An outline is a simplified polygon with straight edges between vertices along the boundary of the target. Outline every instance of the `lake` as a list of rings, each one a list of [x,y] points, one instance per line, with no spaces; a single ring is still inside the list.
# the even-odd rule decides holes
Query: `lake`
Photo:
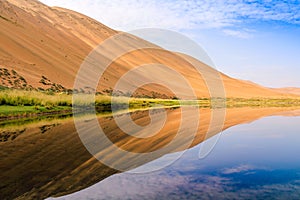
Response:
[[[26,199],[99,199],[299,199],[300,193],[300,164],[298,153],[300,149],[300,112],[299,108],[232,108],[225,110],[226,114],[221,133],[215,128],[219,125],[212,123],[213,113],[210,109],[199,109],[192,107],[187,109],[186,123],[182,123],[182,114],[179,108],[166,109],[165,115],[167,119],[163,124],[163,128],[156,130],[154,135],[150,130],[162,125],[159,117],[163,109],[157,109],[153,111],[137,111],[130,113],[121,113],[116,116],[126,129],[127,121],[123,120],[129,116],[137,124],[145,127],[151,123],[151,129],[140,129],[136,137],[125,135],[112,116],[101,116],[96,119],[104,131],[106,136],[114,145],[102,141],[99,146],[97,130],[90,126],[92,119],[83,119],[80,127],[88,132],[88,137],[78,136],[76,127],[72,118],[46,120],[20,125],[7,125],[1,127],[1,137],[7,140],[2,139],[1,145],[0,186],[1,199],[11,199],[15,198]],[[94,158],[82,143],[96,145],[97,154]],[[195,117],[191,114],[197,111],[200,115],[196,133],[192,136]],[[112,146],[135,154],[120,154]],[[150,120],[149,113],[153,114],[154,118]],[[178,138],[176,133],[181,130]],[[158,151],[167,146],[164,150]]]

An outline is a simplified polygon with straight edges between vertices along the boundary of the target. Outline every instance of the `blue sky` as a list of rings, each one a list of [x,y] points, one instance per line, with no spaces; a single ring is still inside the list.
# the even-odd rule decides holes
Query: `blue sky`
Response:
[[[124,1],[118,0],[40,0],[50,6],[59,6],[78,11],[94,18],[108,26],[118,30],[127,31],[140,28],[163,28],[173,30],[185,34],[197,42],[204,48],[215,63],[219,70],[229,75],[234,77],[253,81],[260,84],[271,87],[284,87],[289,86],[300,87],[300,1],[296,0],[287,1],[267,0],[263,1],[247,0],[231,0],[227,1],[215,0],[205,0],[201,1],[195,0],[128,0]]]

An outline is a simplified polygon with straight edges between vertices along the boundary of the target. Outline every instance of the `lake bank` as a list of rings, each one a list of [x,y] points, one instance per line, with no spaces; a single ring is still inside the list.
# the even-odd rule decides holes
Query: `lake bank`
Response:
[[[96,113],[109,113],[113,110],[138,109],[143,109],[161,107],[196,106],[200,108],[218,108],[225,107],[229,108],[242,107],[300,107],[300,98],[252,98],[248,99],[242,98],[213,99],[205,98],[194,100],[164,99],[142,98],[137,98],[121,96],[116,97],[114,96],[86,94],[82,94],[82,98],[77,102],[75,102],[77,110],[73,110],[72,94],[56,93],[49,93],[37,91],[31,91],[7,89],[0,91],[0,122],[27,118],[33,118],[46,116],[65,115],[72,115],[73,111],[80,112],[87,112],[96,110]],[[90,103],[86,99],[86,95],[92,95],[95,101]]]

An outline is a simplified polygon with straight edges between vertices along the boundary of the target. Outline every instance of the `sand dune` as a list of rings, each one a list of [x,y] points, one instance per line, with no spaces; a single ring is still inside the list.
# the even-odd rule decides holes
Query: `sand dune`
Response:
[[[46,77],[53,83],[59,84],[67,88],[73,88],[74,81],[78,70],[81,64],[89,53],[100,43],[106,39],[119,33],[100,23],[95,20],[76,12],[66,9],[55,7],[49,7],[35,0],[20,1],[18,0],[1,0],[0,5],[0,68],[12,69],[26,79],[28,86],[44,88],[49,87],[41,82],[42,76]],[[203,78],[193,68],[190,64],[183,61],[177,57],[174,53],[161,49],[156,48],[147,50],[138,50],[123,56],[113,62],[100,81],[98,91],[104,93],[108,93],[121,75],[139,65],[148,63],[153,61],[164,64],[187,77],[196,92],[197,97],[209,97],[209,92],[207,86]],[[293,94],[282,91],[276,91],[245,81],[234,79],[223,74],[219,74],[223,80],[227,97],[271,97],[293,96]],[[138,90],[135,94],[151,96],[154,93],[161,97],[170,97],[174,94],[159,85],[152,84]],[[117,43],[113,49],[107,49],[107,52],[114,51],[126,45],[130,45],[130,39],[125,39],[121,42]],[[197,60],[198,65],[203,66],[203,73],[212,69]],[[139,38],[133,37],[136,42],[156,46]],[[176,86],[176,82],[167,76],[163,76],[165,80]],[[151,77],[160,77],[162,73],[154,71]],[[13,83],[2,82],[2,84],[13,88]],[[186,89],[178,87],[182,92]],[[130,79],[126,84],[131,85]],[[142,74],[141,77],[148,78],[148,77]]]
[[[298,95],[300,95],[300,88],[291,87],[288,87],[284,88],[273,88],[271,89],[277,92],[286,93],[288,93]]]

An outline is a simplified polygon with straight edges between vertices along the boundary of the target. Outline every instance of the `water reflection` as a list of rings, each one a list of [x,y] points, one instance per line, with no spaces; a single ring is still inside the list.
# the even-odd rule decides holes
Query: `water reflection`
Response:
[[[298,158],[300,135],[299,137],[300,123],[300,119],[299,112],[280,113],[286,117],[276,116],[268,117],[255,122],[234,127],[225,131],[218,144],[208,157],[201,160],[197,159],[198,146],[192,148],[179,160],[175,164],[164,169],[156,172],[144,174],[135,174],[125,173],[114,175],[95,185],[85,190],[65,197],[59,198],[59,200],[99,199],[242,199],[299,199],[300,191],[300,162]]]
[[[101,163],[92,156],[84,147],[77,133],[72,119],[66,119],[64,120],[41,122],[20,127],[5,127],[1,128],[1,136],[18,132],[15,138],[4,136],[9,139],[0,141],[1,150],[0,153],[1,160],[0,167],[0,199],[11,199],[15,198],[26,199],[43,199],[52,196],[60,196],[78,191],[86,188],[111,176],[120,172]],[[166,112],[168,117],[164,127],[158,134],[152,135],[144,140],[137,139],[129,135],[125,135],[119,128],[111,116],[102,116],[98,118],[99,123],[104,129],[107,137],[117,146],[126,150],[134,152],[152,152],[164,146],[172,141],[176,134],[180,123],[181,109],[173,109],[166,109]],[[126,163],[127,170],[131,170],[142,166],[147,163],[158,159],[167,154],[174,152],[179,152],[186,149],[186,144],[189,144],[188,148],[192,148],[200,143],[206,138],[206,134],[209,129],[209,138],[217,133],[214,129],[210,129],[211,115],[212,113],[210,109],[200,109],[199,124],[195,137],[190,137],[188,124],[182,128],[182,134],[178,140],[169,148],[150,157],[142,158],[139,156],[132,158],[120,157],[106,144],[102,144],[99,150],[99,155],[104,155],[120,163]],[[294,108],[233,108],[227,110],[226,118],[223,130],[238,124],[247,123],[265,116],[276,115],[300,115],[300,113],[292,110]],[[187,165],[184,161],[184,167],[179,166],[187,171],[174,170],[170,173],[165,171],[159,171],[154,173],[158,174],[165,173],[163,184],[172,186],[176,177],[176,183],[187,183],[186,190],[198,185],[191,182],[198,183],[204,187],[205,181],[221,181],[226,180],[225,175],[221,177],[209,176],[207,180],[203,178],[198,179],[196,178],[202,174],[197,171],[204,167],[192,163]],[[148,111],[137,111],[130,114],[132,119],[138,124],[143,126],[149,123],[149,115]],[[179,176],[180,173],[192,172],[196,174],[195,178],[190,180],[185,176]],[[236,171],[250,168],[242,165]],[[112,186],[104,182],[103,188]],[[228,168],[227,172],[234,172],[234,169]],[[91,140],[98,135],[91,134]],[[191,107],[189,112],[193,112],[195,108]],[[142,177],[147,175],[141,175],[135,177]],[[239,144],[240,141],[232,140]],[[86,120],[87,125],[90,121]],[[161,112],[159,109],[155,112]],[[129,114],[120,114],[120,116]],[[227,157],[224,155],[223,160]],[[220,148],[218,144],[216,148]],[[193,119],[188,119],[192,122]]]

